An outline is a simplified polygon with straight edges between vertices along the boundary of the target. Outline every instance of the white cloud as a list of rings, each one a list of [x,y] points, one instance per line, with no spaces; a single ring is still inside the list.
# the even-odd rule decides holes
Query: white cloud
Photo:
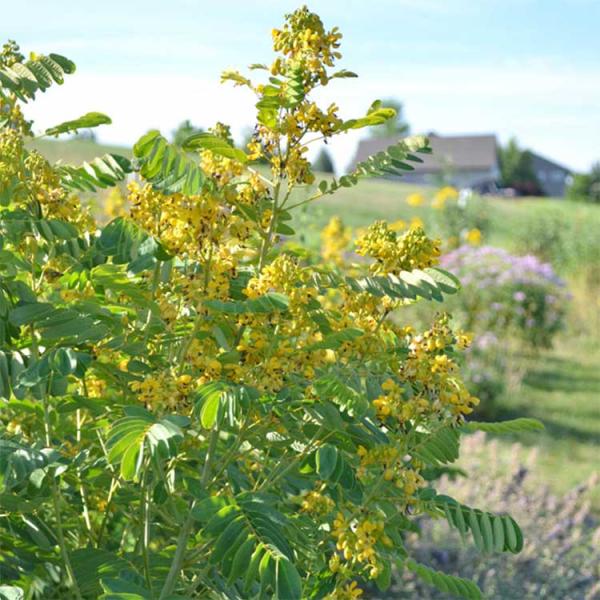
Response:
[[[595,107],[600,106],[600,69],[573,69],[566,63],[552,64],[542,59],[519,64],[511,63],[477,66],[431,67],[416,65],[402,68],[398,73],[380,72],[358,80],[339,81],[318,93],[322,102],[338,101],[345,119],[362,114],[374,98],[396,96],[404,101],[408,119],[416,131],[435,131],[442,133],[495,132],[504,140],[515,134],[521,143],[551,158],[577,169],[587,169],[594,160],[600,159],[600,115]],[[80,73],[69,78],[63,87],[51,89],[28,108],[29,116],[35,118],[37,128],[41,129],[92,110],[104,111],[113,118],[113,125],[98,129],[99,138],[106,142],[130,144],[150,128],[158,128],[168,135],[183,119],[188,118],[199,125],[208,126],[219,120],[230,123],[237,138],[254,120],[254,98],[247,90],[192,76],[164,73],[160,75],[117,75]],[[350,161],[362,132],[338,137],[330,146],[338,168],[344,168]]]

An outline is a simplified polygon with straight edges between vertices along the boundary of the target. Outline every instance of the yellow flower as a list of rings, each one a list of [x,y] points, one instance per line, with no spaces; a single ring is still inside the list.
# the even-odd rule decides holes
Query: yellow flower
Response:
[[[470,244],[474,246],[480,245],[482,240],[482,234],[480,230],[476,228],[472,228],[465,235],[465,240]]]
[[[420,193],[416,192],[408,195],[406,199],[407,204],[411,206],[416,207],[423,205],[425,201],[425,197]]]
[[[342,263],[343,256],[343,252],[350,242],[351,238],[351,232],[350,228],[344,226],[343,222],[340,217],[334,215],[330,220],[321,233],[322,246],[321,253],[324,259],[332,262],[338,265]]]
[[[443,209],[448,201],[458,199],[458,191],[454,187],[450,186],[443,187],[436,193],[432,202],[432,207],[436,209]]]
[[[390,224],[389,226],[392,231],[401,231],[405,229],[406,229],[407,225],[405,221],[400,219]]]
[[[424,223],[422,219],[418,217],[413,217],[411,220],[410,224],[410,228],[412,229],[417,228],[424,228]]]

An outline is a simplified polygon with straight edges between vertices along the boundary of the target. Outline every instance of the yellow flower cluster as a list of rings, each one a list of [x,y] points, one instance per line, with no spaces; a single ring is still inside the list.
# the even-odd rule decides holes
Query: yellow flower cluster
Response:
[[[140,381],[134,381],[129,384],[130,389],[136,394],[139,402],[145,405],[148,409],[158,411],[180,409],[187,405],[187,400],[196,383],[190,374],[185,374],[176,376],[167,371],[163,371],[156,374],[149,375]]]
[[[336,549],[341,552],[344,561],[354,566],[366,568],[368,577],[375,578],[380,574],[382,566],[377,552],[377,545],[392,547],[392,540],[384,533],[384,522],[379,517],[369,518],[348,520],[343,513],[339,512],[333,522],[332,534],[336,542]],[[334,559],[330,567],[335,566],[336,560]]]
[[[400,377],[412,383],[416,392],[408,404],[412,408],[406,412],[411,419],[418,415],[431,412],[441,413],[448,408],[454,416],[469,414],[478,403],[479,399],[471,395],[459,375],[458,365],[446,352],[457,341],[449,326],[448,315],[442,315],[437,319],[432,328],[421,335],[412,336],[409,345],[409,354],[401,368]],[[468,343],[468,339],[463,333],[457,342],[463,346]]]
[[[419,471],[421,465],[418,461],[413,459],[411,465],[403,463],[400,449],[395,446],[375,446],[368,450],[363,446],[358,446],[357,453],[360,459],[360,464],[357,470],[357,477],[366,483],[371,482],[376,478],[383,476],[384,481],[391,482],[405,493],[407,503],[413,503],[415,499],[411,498],[419,488],[426,484]]]
[[[86,230],[91,227],[92,221],[89,211],[83,209],[77,197],[67,193],[61,184],[59,176],[56,171],[44,157],[36,151],[30,151],[24,161],[24,166],[27,176],[27,188],[28,198],[37,202],[41,205],[45,217],[67,220],[81,230]]]
[[[272,291],[285,294],[289,299],[291,313],[300,308],[300,314],[304,314],[306,305],[317,296],[318,291],[315,287],[307,285],[309,273],[299,265],[298,260],[287,254],[281,254],[262,270],[261,275],[250,279],[244,293],[250,298],[256,298]]]
[[[220,186],[225,186],[243,173],[243,165],[236,160],[218,155],[209,150],[202,150],[200,153],[200,165],[203,171],[214,179]],[[233,145],[230,129],[228,125],[218,122],[216,125],[208,130],[211,134],[221,138],[231,145]]]
[[[348,246],[351,240],[351,228],[345,227],[340,217],[334,215],[321,232],[321,254],[326,261],[340,265],[343,261],[343,252]]]
[[[309,149],[306,146],[297,145],[287,149],[287,156],[285,160],[278,156],[272,156],[271,161],[272,173],[274,177],[285,177],[291,185],[312,184],[315,178],[311,170],[311,165],[309,161],[305,156]]]
[[[326,111],[321,110],[314,102],[305,101],[301,103],[293,113],[289,113],[285,118],[282,124],[281,131],[290,137],[298,139],[303,136],[305,132],[319,132],[326,136],[331,136],[339,127],[343,122],[337,114],[339,107],[335,104],[331,104]]]
[[[203,196],[186,197],[180,194],[166,196],[156,191],[148,184],[141,186],[136,182],[131,182],[128,187],[131,217],[147,231],[152,234],[171,252],[175,254],[187,253],[194,256],[203,249],[218,220],[219,212],[219,202],[209,195]]]
[[[13,180],[16,180],[21,172],[21,156],[23,152],[23,139],[17,130],[8,128],[3,128],[0,132],[0,193],[5,193],[3,192],[13,185]]]
[[[360,459],[360,465],[356,472],[359,479],[364,479],[367,477],[369,468],[375,466],[378,470],[383,471],[385,475],[392,470],[399,457],[399,450],[397,447],[388,445],[376,446],[368,450],[363,445],[359,445],[357,452]],[[386,476],[386,480],[389,480]]]
[[[223,364],[218,360],[219,352],[216,345],[212,340],[207,338],[202,340],[196,339],[192,340],[187,352],[186,358],[193,367],[200,372],[197,383],[202,384],[219,379],[223,370]]]
[[[382,385],[383,394],[378,397],[372,402],[378,418],[383,421],[389,417],[396,418],[402,422],[408,420],[412,415],[412,409],[409,403],[405,401],[403,396],[404,390],[398,383],[391,379],[387,379]]]
[[[327,33],[319,16],[311,12],[305,6],[286,16],[286,22],[281,30],[275,28],[272,32],[274,50],[281,52],[284,56],[289,57],[287,61],[280,59],[276,60],[272,66],[271,71],[273,75],[281,74],[287,71],[289,67],[300,68],[324,85],[328,82],[326,68],[333,66],[335,59],[342,58],[338,50],[342,36],[337,27]]]
[[[363,595],[363,590],[359,588],[356,582],[354,580],[348,584],[342,585],[338,587],[330,594],[325,597],[325,600],[355,600],[359,598]]]
[[[125,206],[126,204],[126,200],[118,187],[114,187],[106,196],[104,202],[104,215],[110,219],[113,219],[119,217],[124,217],[126,214]]]
[[[371,272],[377,275],[397,274],[404,270],[409,271],[432,266],[436,264],[440,255],[440,240],[430,240],[420,226],[412,227],[400,236],[389,228],[388,224],[383,221],[376,221],[356,242],[357,253],[362,256],[374,258],[375,262],[371,266]]]
[[[332,499],[322,493],[322,489],[320,490],[312,490],[302,497],[301,511],[318,516],[326,515],[332,510],[335,505]]]
[[[27,136],[31,135],[31,130],[32,122],[25,120],[20,105],[18,104],[16,94],[0,94],[0,121],[2,121],[4,129],[11,129],[23,136]],[[0,68],[12,67],[16,63],[24,62],[25,58],[21,53],[18,44],[11,39],[3,45],[0,54]]]

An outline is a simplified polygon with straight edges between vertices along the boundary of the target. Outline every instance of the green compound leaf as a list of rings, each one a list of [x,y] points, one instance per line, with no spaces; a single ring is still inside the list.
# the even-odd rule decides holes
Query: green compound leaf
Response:
[[[74,73],[75,65],[72,61],[58,54],[37,55],[22,63],[16,63],[8,67],[0,68],[0,87],[12,92],[23,102],[33,99],[38,91],[44,92],[54,83],[61,85],[64,81],[64,75]]]
[[[435,570],[418,563],[411,559],[404,563],[407,568],[416,574],[419,578],[443,592],[452,594],[452,595],[470,600],[482,600],[483,596],[479,587],[473,582],[469,580],[449,575]]]
[[[304,348],[304,350],[331,349],[337,349],[345,342],[352,341],[360,337],[364,334],[363,330],[356,328],[346,328],[346,329],[324,336],[323,340],[314,344],[312,344]]]
[[[346,131],[352,129],[357,129],[380,125],[393,118],[396,116],[396,109],[383,107],[381,101],[377,100],[370,107],[366,116],[361,118],[345,121],[341,127],[341,131]],[[345,74],[349,72],[341,72]]]
[[[314,382],[314,386],[318,395],[321,400],[329,400],[340,407],[344,411],[350,415],[359,418],[365,415],[368,409],[369,405],[365,396],[345,383],[340,376],[333,374],[326,374]]]
[[[287,537],[288,520],[273,505],[272,499],[255,494],[241,494],[235,499],[227,499],[211,497],[199,502],[193,510],[194,517],[202,524],[204,536],[213,540],[212,545],[211,562],[217,566],[222,576],[232,584],[240,580],[247,595],[253,585],[260,584],[266,597],[276,598],[280,600],[300,600],[302,596],[301,578],[293,562],[293,552]]]
[[[155,129],[140,138],[133,148],[134,155],[137,160],[137,164],[140,174],[151,184],[154,189],[166,194],[181,193],[185,195],[197,195],[210,184],[205,174],[194,159],[185,152],[169,142]]]
[[[483,422],[469,421],[462,425],[461,429],[466,432],[470,432],[481,431],[496,434],[510,434],[515,433],[540,431],[544,429],[543,423],[536,419],[530,418],[519,418],[500,422]]]
[[[417,446],[413,452],[416,456],[425,462],[428,466],[438,466],[456,461],[459,455],[459,443],[460,435],[456,428],[449,426],[440,429],[424,436],[423,440]]]
[[[424,269],[416,269],[412,271],[402,271],[398,275],[378,276],[373,276],[361,278],[342,277],[334,273],[325,273],[315,274],[312,279],[315,286],[322,288],[337,288],[342,285],[346,285],[355,292],[367,292],[377,297],[382,297],[386,296],[395,299],[413,299],[422,298],[428,300],[443,301],[444,296],[456,293],[460,288],[460,282],[451,274],[444,270],[437,267],[429,267]]]
[[[57,136],[64,133],[76,132],[77,130],[87,128],[93,128],[105,124],[111,124],[112,120],[105,114],[98,112],[90,112],[76,119],[64,122],[56,126],[46,129],[45,135],[52,136]]]
[[[243,150],[235,148],[224,139],[218,136],[202,132],[191,135],[183,142],[182,146],[184,150],[208,150],[216,155],[235,160],[242,163],[246,163],[249,159]]]
[[[361,179],[372,177],[401,177],[405,172],[415,170],[411,163],[420,163],[424,161],[415,154],[430,154],[431,150],[428,139],[424,136],[412,136],[402,140],[382,151],[357,164],[353,172],[331,181],[324,180],[319,183],[318,187],[322,194],[331,194],[343,187],[351,187],[357,185]],[[378,117],[374,116],[369,119],[373,121]],[[383,113],[377,113],[381,120]],[[354,122],[361,122],[360,118]],[[369,123],[369,125],[379,123]],[[369,120],[368,116],[364,119]]]
[[[219,414],[219,410],[229,388],[225,383],[217,381],[204,384],[198,390],[196,396],[196,410],[199,410],[200,420],[203,428],[208,429],[212,429],[216,422]]]
[[[72,551],[71,560],[74,574],[81,592],[86,597],[99,597],[103,590],[100,583],[100,579],[118,578],[121,573],[128,571],[135,573],[133,565],[126,560],[110,552],[101,549],[89,548],[83,548]]]
[[[120,473],[124,480],[137,479],[146,449],[152,457],[170,457],[176,450],[176,445],[184,436],[179,419],[168,416],[158,420],[152,414],[140,407],[125,407],[126,416],[115,422],[112,426],[107,444],[108,450],[108,457],[111,463],[120,465]]]
[[[69,189],[80,191],[94,191],[107,188],[112,187],[117,183],[124,180],[128,174],[132,172],[133,168],[129,159],[120,155],[107,153],[101,157],[96,158],[89,162],[84,162],[81,166],[63,165],[57,165],[56,169],[61,179],[62,185]]]
[[[336,447],[330,444],[325,444],[318,449],[316,453],[316,464],[317,472],[322,479],[329,479],[333,473],[335,471],[338,459],[338,452]]]
[[[463,505],[449,497],[440,495],[435,498],[434,502],[437,507],[443,510],[449,524],[457,529],[463,538],[470,533],[477,548],[482,552],[490,553],[497,552],[510,552],[517,555],[523,548],[523,536],[520,528],[514,519],[508,515],[498,515],[486,512]]]
[[[204,305],[208,308],[215,311],[230,314],[261,313],[268,313],[287,310],[289,304],[289,300],[285,295],[278,293],[268,293],[258,298],[241,301],[231,301],[209,300],[205,301]]]

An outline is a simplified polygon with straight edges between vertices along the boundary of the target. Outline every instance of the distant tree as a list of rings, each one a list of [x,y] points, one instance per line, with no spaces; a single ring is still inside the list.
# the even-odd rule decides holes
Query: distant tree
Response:
[[[592,167],[588,174],[578,174],[574,175],[573,180],[567,191],[567,197],[571,200],[584,201],[596,203],[600,203],[600,162],[596,162]]]
[[[173,143],[178,146],[181,146],[185,140],[190,136],[194,134],[203,132],[203,129],[192,124],[190,120],[186,119],[180,123],[178,127],[172,132]]]
[[[89,142],[96,143],[97,141],[96,132],[92,129],[82,129],[73,135],[73,139],[89,141]]]
[[[315,159],[312,164],[313,170],[326,173],[334,173],[334,166],[332,160],[328,151],[324,148],[322,148]]]
[[[512,137],[506,146],[499,149],[499,159],[501,175],[500,182],[501,186],[515,189],[521,195],[541,195],[541,188],[533,168],[531,151],[520,148],[516,139]]]
[[[390,119],[381,125],[377,126],[371,128],[371,137],[399,137],[407,135],[410,133],[410,127],[404,117],[404,110],[402,102],[395,99],[382,100],[382,106],[388,108],[392,108],[396,110],[396,118]]]

